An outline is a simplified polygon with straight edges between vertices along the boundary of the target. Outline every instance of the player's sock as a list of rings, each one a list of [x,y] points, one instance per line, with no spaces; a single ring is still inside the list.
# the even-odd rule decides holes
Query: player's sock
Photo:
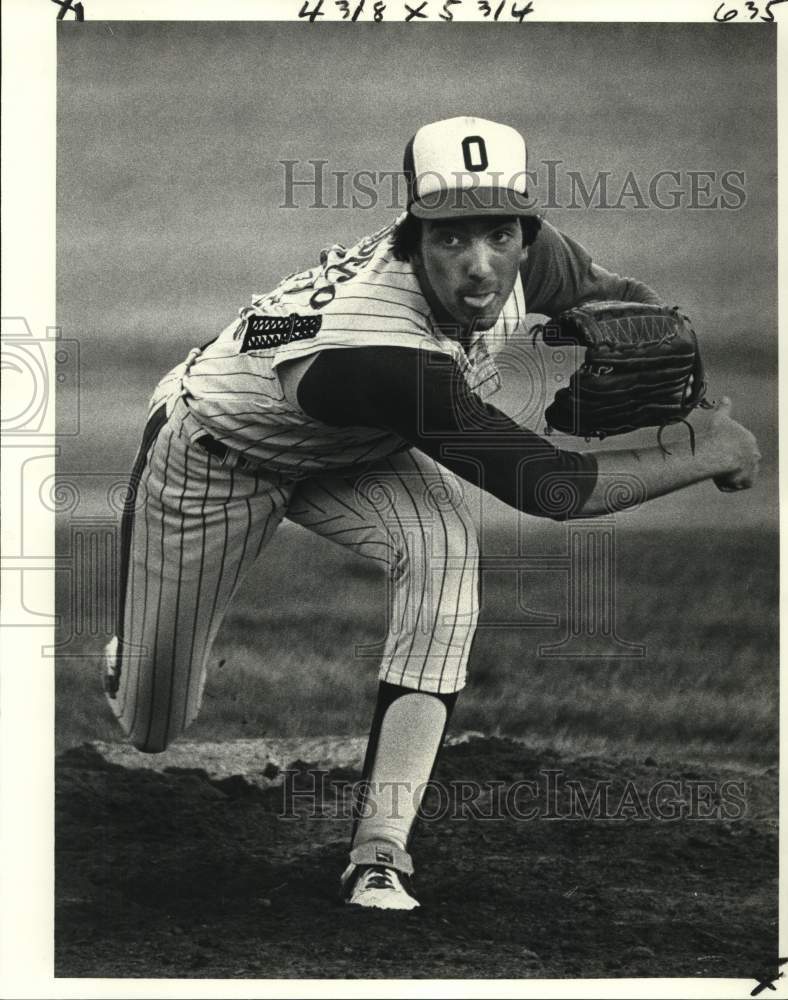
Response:
[[[372,841],[385,841],[407,850],[425,785],[431,778],[457,694],[432,694],[381,682],[364,764],[362,794],[357,804],[357,817],[352,842],[354,848]]]

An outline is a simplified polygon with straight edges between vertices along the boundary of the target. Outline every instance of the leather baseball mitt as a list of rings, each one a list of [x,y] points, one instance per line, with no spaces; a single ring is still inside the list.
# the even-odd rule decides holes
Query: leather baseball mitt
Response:
[[[693,408],[703,404],[706,388],[703,365],[696,336],[687,317],[675,307],[628,302],[591,302],[565,312],[541,329],[546,344],[553,346],[575,344],[586,347],[584,363],[571,377],[568,388],[560,388],[545,413],[549,428],[578,436],[602,438],[652,426],[660,427],[659,437],[666,424],[684,420]]]

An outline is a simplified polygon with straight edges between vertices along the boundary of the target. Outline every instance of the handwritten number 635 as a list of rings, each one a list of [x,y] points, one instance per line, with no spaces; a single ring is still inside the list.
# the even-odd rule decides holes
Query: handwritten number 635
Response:
[[[749,12],[749,20],[753,20],[760,15],[760,19],[762,22],[774,22],[775,18],[771,11],[772,7],[780,3],[786,2],[786,0],[769,0],[762,8],[764,13],[760,14],[760,9],[758,5],[751,0],[747,0],[744,6],[745,12]],[[731,7],[723,12],[726,3],[722,2],[714,13],[714,20],[720,22],[727,22],[732,20],[739,16],[739,10]]]

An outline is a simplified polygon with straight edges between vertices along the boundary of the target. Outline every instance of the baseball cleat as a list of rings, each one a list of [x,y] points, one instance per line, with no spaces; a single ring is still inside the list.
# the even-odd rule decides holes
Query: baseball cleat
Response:
[[[354,847],[350,854],[350,863],[341,878],[344,898],[347,904],[371,908],[403,910],[412,910],[420,905],[411,893],[410,878],[413,873],[412,859],[407,852],[387,842],[373,841]]]
[[[114,699],[118,691],[120,674],[118,660],[119,660],[118,653],[119,644],[117,636],[113,636],[105,646],[103,655],[104,673],[104,689],[105,693],[110,700]]]
[[[356,867],[354,876],[346,889],[345,904],[371,908],[395,910],[410,910],[419,907],[419,903],[410,893],[406,887],[409,878],[393,869],[378,865]]]

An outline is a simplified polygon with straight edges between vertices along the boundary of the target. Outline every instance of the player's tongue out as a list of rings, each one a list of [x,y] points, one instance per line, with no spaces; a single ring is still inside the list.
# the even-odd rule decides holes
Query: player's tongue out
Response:
[[[491,306],[495,300],[496,296],[495,289],[482,291],[474,290],[462,292],[460,297],[463,304],[473,310],[480,310],[485,309]]]

